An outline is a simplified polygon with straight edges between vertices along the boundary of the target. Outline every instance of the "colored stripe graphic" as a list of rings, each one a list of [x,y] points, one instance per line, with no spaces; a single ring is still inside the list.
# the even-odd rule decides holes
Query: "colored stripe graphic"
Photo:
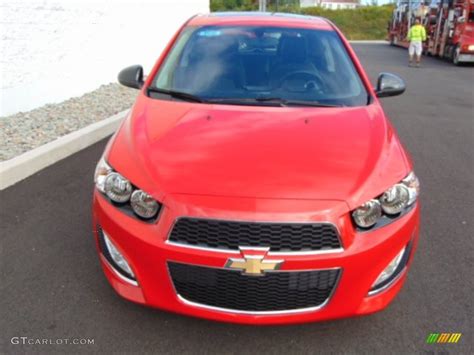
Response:
[[[430,333],[426,339],[426,343],[430,344],[435,343],[458,343],[462,335],[462,333]]]
[[[457,343],[460,339],[462,334],[460,333],[452,333],[450,339],[449,338],[449,343]]]

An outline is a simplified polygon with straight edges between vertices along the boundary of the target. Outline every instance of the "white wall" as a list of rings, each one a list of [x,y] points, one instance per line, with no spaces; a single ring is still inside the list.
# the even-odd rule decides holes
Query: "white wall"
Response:
[[[311,7],[318,6],[319,0],[300,0],[300,7]]]
[[[342,3],[332,2],[327,2],[327,3],[323,1],[323,2],[321,5],[322,7],[330,9],[355,9],[357,6],[357,4],[353,3],[348,3],[340,2]]]
[[[309,7],[320,6],[324,8],[333,9],[354,9],[358,6],[357,5],[356,3],[347,3],[343,2],[339,3],[330,2],[326,2],[323,0],[300,0],[300,6],[303,7]]]
[[[209,0],[101,0],[93,1],[41,0],[15,0],[6,2],[2,0],[0,6],[0,83],[1,87],[0,116],[26,111],[48,103],[59,102],[95,89],[103,84],[115,81],[119,70],[131,64],[143,64],[146,71],[150,69],[167,43],[184,21],[196,13],[209,13]]]

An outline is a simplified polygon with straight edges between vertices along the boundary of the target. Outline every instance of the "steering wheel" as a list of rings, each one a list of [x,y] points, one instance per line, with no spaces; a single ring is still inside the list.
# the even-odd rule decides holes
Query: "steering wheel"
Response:
[[[314,90],[320,92],[324,92],[326,88],[326,84],[322,78],[318,73],[311,71],[295,71],[287,74],[282,77],[279,81],[279,87],[283,87],[286,82],[293,81],[297,81],[302,83],[300,89],[294,91],[305,92]]]

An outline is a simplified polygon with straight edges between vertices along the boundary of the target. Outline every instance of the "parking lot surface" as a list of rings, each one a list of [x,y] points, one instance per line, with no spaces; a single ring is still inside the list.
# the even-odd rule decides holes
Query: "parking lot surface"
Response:
[[[102,141],[46,169],[0,193],[1,242],[0,247],[0,353],[100,352],[181,353],[283,353],[287,354],[308,353],[425,354],[472,353],[473,282],[474,150],[474,67],[457,67],[437,59],[425,58],[422,68],[407,68],[406,50],[383,44],[358,44],[354,47],[374,83],[379,72],[385,71],[397,74],[406,79],[408,90],[403,96],[383,99],[383,104],[401,139],[412,155],[417,173],[422,183],[422,226],[420,243],[406,283],[401,293],[385,311],[370,316],[319,323],[288,326],[258,327],[219,323],[177,315],[136,305],[119,298],[107,283],[100,267],[91,233],[91,201],[94,169],[106,142]],[[94,345],[30,345],[12,344],[12,336],[39,339],[93,339]],[[458,344],[425,344],[428,334],[438,332],[463,333]]]

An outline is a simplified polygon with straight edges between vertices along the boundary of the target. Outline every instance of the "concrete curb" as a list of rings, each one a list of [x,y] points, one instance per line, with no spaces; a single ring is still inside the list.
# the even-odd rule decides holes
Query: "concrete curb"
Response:
[[[357,44],[389,44],[389,42],[385,40],[351,40],[348,42],[352,43]]]
[[[129,110],[125,110],[115,115],[71,133],[57,139],[6,161],[0,162],[0,191],[63,159],[99,141],[115,132],[121,122],[126,116]]]

